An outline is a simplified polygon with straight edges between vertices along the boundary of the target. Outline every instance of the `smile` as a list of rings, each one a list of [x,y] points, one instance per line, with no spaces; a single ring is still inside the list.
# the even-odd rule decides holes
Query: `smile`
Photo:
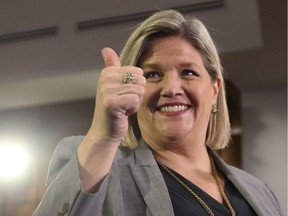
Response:
[[[172,106],[164,106],[160,108],[160,111],[163,112],[176,112],[188,110],[188,106],[184,105],[174,105]]]

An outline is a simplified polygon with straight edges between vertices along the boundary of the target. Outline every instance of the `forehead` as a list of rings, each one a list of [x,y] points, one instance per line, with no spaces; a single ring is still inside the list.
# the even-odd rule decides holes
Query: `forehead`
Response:
[[[200,52],[185,39],[178,37],[173,36],[171,37],[161,38],[156,40],[149,48],[146,53],[143,57],[142,59],[142,63],[147,64],[165,60],[170,61],[181,59],[184,61],[187,61],[187,63],[193,63],[197,62],[202,64],[203,62],[202,56],[201,56]]]

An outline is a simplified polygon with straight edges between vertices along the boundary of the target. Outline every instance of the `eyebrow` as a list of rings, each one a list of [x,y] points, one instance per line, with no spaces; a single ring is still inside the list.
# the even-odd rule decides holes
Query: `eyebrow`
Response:
[[[178,65],[176,65],[178,69],[179,68],[193,68],[195,67],[200,69],[201,67],[197,64],[193,62],[189,63],[182,63]],[[161,68],[161,65],[156,63],[145,63],[140,67],[145,68]]]

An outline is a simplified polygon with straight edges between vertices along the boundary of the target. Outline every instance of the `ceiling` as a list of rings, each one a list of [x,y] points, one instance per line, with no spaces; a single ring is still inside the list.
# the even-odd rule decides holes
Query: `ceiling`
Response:
[[[103,65],[100,53],[102,48],[106,46],[112,47],[119,53],[133,27],[157,8],[163,9],[176,8],[189,15],[194,14],[201,18],[208,27],[219,48],[227,78],[233,81],[238,87],[242,91],[286,86],[287,82],[287,4],[285,0],[270,1],[266,0],[257,1],[253,0],[230,1],[218,0],[180,0],[176,2],[172,0],[158,1],[148,0],[136,2],[132,0],[118,1],[107,0],[103,2],[93,0],[83,0],[80,5],[76,0],[60,1],[53,0],[45,2],[40,2],[36,0],[28,0],[24,3],[17,0],[1,2],[0,14],[0,110],[4,110],[44,104],[78,100],[94,97],[99,73]]]

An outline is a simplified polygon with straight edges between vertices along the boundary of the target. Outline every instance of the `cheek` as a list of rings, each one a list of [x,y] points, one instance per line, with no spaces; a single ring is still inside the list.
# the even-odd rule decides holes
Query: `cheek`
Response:
[[[137,112],[138,120],[138,121],[140,128],[146,127],[150,125],[154,118],[154,116],[158,101],[159,101],[159,92],[151,85],[146,85],[145,90],[144,96],[143,97],[142,102]]]
[[[153,118],[153,114],[151,112],[151,108],[150,110],[148,103],[149,105],[148,98],[150,97],[146,97],[144,96],[141,104],[137,112],[137,116],[139,128],[140,128],[141,132],[148,130],[150,128],[151,122]]]
[[[206,85],[200,84],[202,85],[194,85],[194,86],[190,88],[189,93],[190,100],[196,104],[203,104],[212,103],[214,96],[213,89],[211,85]]]
[[[140,109],[153,112],[153,110],[155,110],[157,106],[157,103],[159,99],[159,92],[155,89],[153,85],[146,85],[145,90],[144,96],[143,97],[142,102],[139,109]]]
[[[146,118],[148,112],[149,112],[151,108],[150,109],[151,105],[150,106],[151,97],[150,92],[146,89],[141,103],[137,112],[138,116],[139,116],[145,119],[145,116]]]
[[[143,114],[145,109],[148,109],[149,105],[148,106],[149,102],[149,94],[147,94],[146,90],[145,93],[143,97],[142,101],[139,107],[138,113],[141,115]]]

